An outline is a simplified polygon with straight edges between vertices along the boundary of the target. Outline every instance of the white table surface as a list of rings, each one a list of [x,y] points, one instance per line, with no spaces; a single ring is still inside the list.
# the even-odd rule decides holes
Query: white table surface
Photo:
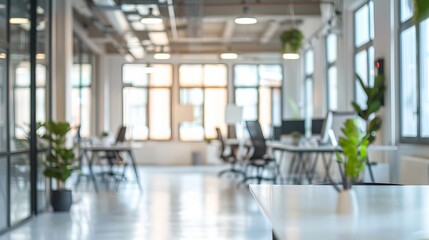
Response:
[[[289,142],[279,141],[267,141],[267,146],[278,150],[282,150],[292,152],[330,152],[341,151],[341,147],[329,145],[309,146],[299,146],[293,145]],[[399,147],[390,145],[370,145],[367,150],[371,152],[376,151],[397,151]],[[249,140],[230,139],[226,139],[225,142],[228,145],[238,145],[240,144],[251,145],[251,141]]]
[[[379,240],[390,239],[429,239],[429,186],[354,186],[357,198],[359,211],[357,215],[347,216],[336,214],[336,203],[338,194],[332,186],[325,186],[309,185],[305,186],[289,185],[251,185],[250,189],[260,208],[271,223],[274,231],[279,239],[321,239],[325,240],[332,239],[344,240],[355,239],[375,239]]]
[[[136,148],[140,148],[143,147],[143,144],[139,143],[132,142],[128,143],[110,144],[96,144],[82,145],[81,148],[84,151],[128,151]]]

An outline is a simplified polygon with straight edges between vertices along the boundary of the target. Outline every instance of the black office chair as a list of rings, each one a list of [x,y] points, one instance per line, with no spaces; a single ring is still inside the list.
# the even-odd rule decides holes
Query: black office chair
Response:
[[[277,176],[279,171],[278,166],[276,163],[275,159],[270,157],[267,152],[266,140],[263,135],[262,129],[258,121],[246,121],[246,126],[248,130],[252,144],[252,149],[253,151],[248,159],[246,167],[246,176],[241,183],[245,183],[251,180],[257,180],[258,185],[263,181],[271,181],[274,183],[276,183]],[[253,168],[256,169],[256,175],[248,176],[247,173],[249,168]],[[272,177],[263,177],[264,171],[271,171]]]
[[[239,174],[240,175],[244,175],[244,172],[238,169],[237,168],[237,155],[238,146],[230,146],[230,152],[227,154],[225,154],[226,146],[220,129],[216,127],[217,139],[220,142],[219,157],[223,162],[230,164],[230,168],[219,172],[218,176],[220,177],[225,174],[230,173],[234,174],[235,175]]]
[[[105,155],[100,157],[99,156],[99,160],[103,160],[103,159],[107,161],[109,168],[109,169],[105,174],[111,177],[114,177],[116,181],[116,187],[118,186],[119,182],[126,179],[125,174],[125,172],[127,164],[119,153],[120,152],[114,151],[106,151]],[[121,143],[125,142],[126,128],[125,126],[120,126],[117,133],[115,144]],[[122,171],[120,172],[114,170],[116,166],[121,167],[122,167]]]

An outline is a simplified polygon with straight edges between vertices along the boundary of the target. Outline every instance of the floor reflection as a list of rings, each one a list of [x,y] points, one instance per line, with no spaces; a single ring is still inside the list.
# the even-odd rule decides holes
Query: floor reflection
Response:
[[[218,179],[216,175],[218,169],[211,167],[148,167],[140,169],[140,174],[144,189],[143,193],[139,193],[137,185],[132,179],[128,182],[120,186],[119,192],[111,191],[103,191],[96,195],[89,186],[84,184],[78,189],[74,191],[74,204],[70,213],[55,214],[51,213],[43,214],[8,234],[0,237],[0,240],[13,239],[25,240],[30,239],[50,240],[57,239],[87,240],[133,239],[177,240],[182,239],[214,239],[259,240],[270,239],[270,226],[259,210],[247,188],[236,189],[234,181],[227,179]]]

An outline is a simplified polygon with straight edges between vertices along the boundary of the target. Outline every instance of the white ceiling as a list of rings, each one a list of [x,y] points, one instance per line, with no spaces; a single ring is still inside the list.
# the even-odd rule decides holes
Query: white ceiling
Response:
[[[81,6],[88,1],[81,0],[75,1],[76,14],[74,15],[87,25],[91,25],[99,21],[99,34],[95,31],[91,31],[94,38],[107,33],[127,51],[131,52],[136,58],[142,58],[133,53],[132,49],[143,50],[143,54],[156,52],[162,49],[160,45],[168,46],[163,49],[174,53],[183,54],[219,53],[229,50],[240,53],[261,53],[277,52],[281,49],[279,37],[281,32],[292,27],[297,27],[301,29],[305,36],[309,36],[322,24],[320,3],[332,4],[333,0],[256,0],[252,1],[234,0],[116,0],[92,0],[86,9]],[[152,26],[145,25],[140,23],[140,18],[148,13],[148,8],[153,8],[155,14],[163,18],[163,24]],[[233,22],[235,18],[243,14],[243,8],[245,4],[249,9],[248,14],[258,18],[258,23],[251,25],[238,25]]]

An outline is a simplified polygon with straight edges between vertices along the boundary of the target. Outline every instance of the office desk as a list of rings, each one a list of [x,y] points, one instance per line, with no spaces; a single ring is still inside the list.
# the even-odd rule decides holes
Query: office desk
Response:
[[[139,180],[139,176],[134,156],[132,149],[138,147],[142,146],[139,144],[128,144],[105,145],[84,145],[79,148],[82,152],[82,157],[84,157],[88,160],[88,165],[90,177],[94,187],[95,191],[98,192],[98,187],[93,170],[93,165],[96,158],[99,152],[114,152],[118,153],[118,154],[122,152],[127,153],[131,161],[132,166],[134,171],[137,183],[139,187],[140,191],[142,191],[141,184]],[[82,158],[80,160],[80,165],[82,165]],[[89,152],[91,152],[91,158],[89,153]]]
[[[292,160],[289,166],[287,176],[280,176],[280,181],[291,179],[293,184],[302,184],[305,178],[310,183],[313,181],[315,169],[317,164],[321,159],[325,173],[323,177],[323,183],[331,180],[330,169],[334,160],[334,152],[340,152],[341,148],[338,146],[323,145],[313,146],[299,146],[293,145],[289,142],[268,140],[266,145],[274,151],[280,151],[280,159],[277,160],[280,169],[286,152],[292,154]],[[390,151],[398,151],[398,146],[382,145],[370,145],[368,148],[368,152],[372,152],[381,151],[385,152]],[[225,143],[228,145],[239,145],[249,147],[251,147],[251,140],[226,139]],[[367,158],[367,166],[372,183],[376,181],[375,180],[369,160]]]
[[[429,239],[429,186],[353,186],[356,192],[358,204],[358,215],[336,215],[336,209],[337,193],[332,186],[288,185],[251,185],[250,189],[261,210],[271,223],[277,239],[292,239],[296,240],[319,239],[357,240],[404,239]]]

